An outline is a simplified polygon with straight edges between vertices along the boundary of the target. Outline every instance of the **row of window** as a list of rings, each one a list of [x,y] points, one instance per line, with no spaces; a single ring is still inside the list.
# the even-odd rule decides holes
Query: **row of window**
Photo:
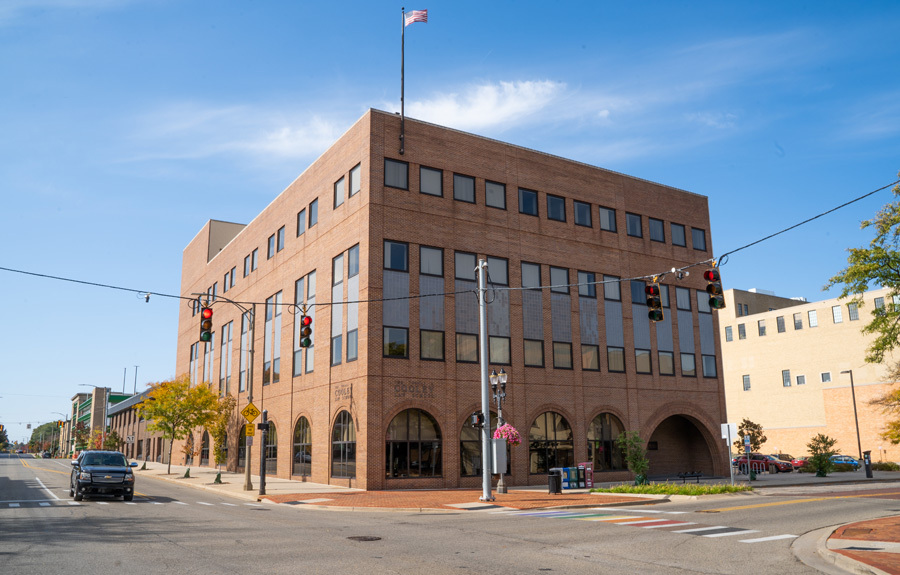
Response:
[[[442,170],[425,166],[419,166],[419,193],[439,197],[444,197],[443,183],[444,179]],[[385,186],[409,191],[409,163],[385,158]],[[476,204],[476,177],[453,173],[453,200]],[[507,196],[505,184],[484,179],[484,201],[486,206],[503,210],[507,210]],[[539,218],[538,191],[518,187],[518,201],[519,213]],[[546,210],[549,221],[567,222],[567,198],[546,193]],[[572,216],[576,226],[593,227],[593,207],[588,203],[572,199]],[[598,205],[598,223],[601,230],[617,233],[616,210]],[[638,214],[625,212],[626,235],[643,238],[643,217]],[[650,241],[666,243],[665,221],[647,217]],[[685,225],[670,222],[669,229],[672,245],[687,247],[687,229]],[[703,251],[707,250],[705,230],[691,227],[692,249]]]
[[[847,304],[849,321],[859,321],[858,303],[851,302]],[[832,313],[833,323],[838,324],[843,322],[843,311],[841,305],[836,305],[832,307]],[[802,330],[804,326],[802,312],[793,313],[793,330]],[[818,327],[817,310],[808,310],[807,314],[809,327],[813,328]],[[778,333],[782,333],[786,332],[786,325],[785,316],[776,316],[776,329]],[[761,319],[757,321],[758,337],[764,337],[767,333],[767,328],[766,319]],[[746,331],[745,324],[738,324],[738,340],[746,339]],[[733,341],[733,330],[732,326],[725,326],[725,337],[727,342]],[[876,309],[883,309],[884,305],[883,298],[876,298],[875,303]]]
[[[791,387],[792,383],[792,379],[790,370],[782,370],[782,381],[783,387]],[[751,391],[751,382],[750,375],[742,375],[743,389],[745,391]],[[820,379],[822,383],[830,383],[832,380],[830,372],[822,372],[820,375]],[[796,379],[794,380],[797,386],[806,385],[806,375],[795,375]]]

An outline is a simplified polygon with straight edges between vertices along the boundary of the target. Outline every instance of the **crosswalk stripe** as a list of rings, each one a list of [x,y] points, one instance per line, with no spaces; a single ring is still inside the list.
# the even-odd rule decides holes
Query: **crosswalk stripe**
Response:
[[[237,505],[232,503],[222,502],[222,505],[229,506],[237,506]]]
[[[735,535],[742,535],[752,533],[757,533],[759,530],[750,530],[734,528],[736,530],[727,532],[713,534],[703,535],[701,536],[709,538],[725,537]]]
[[[726,526],[711,526],[706,527],[694,528],[691,529],[672,531],[674,533],[689,533],[705,531],[721,529],[726,529]]]
[[[696,525],[696,522],[674,521],[665,521],[659,524],[655,525],[642,526],[646,529],[652,529],[664,527],[677,527],[689,525]]]
[[[42,502],[38,504],[42,507],[46,507],[50,506],[50,503]]]
[[[20,507],[20,504],[18,503],[11,503],[8,505],[12,508],[16,508]]]
[[[196,502],[201,505],[212,506],[213,504],[205,502]]]
[[[635,510],[623,508],[615,508],[617,507],[607,508],[599,507],[590,509],[594,511],[604,511],[617,513],[626,512],[630,512],[646,514],[682,514],[689,513],[686,511],[673,511],[657,510],[643,509]]]
[[[67,501],[68,505],[73,506],[78,506],[82,505],[81,503],[73,501]]]
[[[617,522],[616,525],[636,525],[650,523],[657,523],[664,520],[656,519],[648,519],[643,519],[637,520],[635,521],[631,521]]]
[[[173,503],[181,505],[187,505],[189,504],[179,501],[174,501]]]
[[[740,542],[745,543],[754,543],[771,541],[787,539],[793,538],[797,538],[798,536],[790,534],[784,534],[780,535],[744,540],[740,540]]]
[[[110,503],[103,501],[97,501],[99,502],[95,502],[99,505],[107,505]]]

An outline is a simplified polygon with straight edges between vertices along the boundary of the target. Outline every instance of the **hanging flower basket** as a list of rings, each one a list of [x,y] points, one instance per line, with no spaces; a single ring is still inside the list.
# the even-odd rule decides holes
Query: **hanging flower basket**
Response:
[[[507,423],[496,429],[493,435],[493,439],[505,439],[510,446],[518,446],[521,442],[521,438],[519,432],[514,427]]]

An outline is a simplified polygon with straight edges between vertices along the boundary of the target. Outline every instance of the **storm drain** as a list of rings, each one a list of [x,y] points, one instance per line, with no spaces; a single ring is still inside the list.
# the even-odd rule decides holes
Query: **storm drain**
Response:
[[[376,541],[381,540],[381,537],[373,536],[352,536],[346,538],[350,540],[363,542]]]

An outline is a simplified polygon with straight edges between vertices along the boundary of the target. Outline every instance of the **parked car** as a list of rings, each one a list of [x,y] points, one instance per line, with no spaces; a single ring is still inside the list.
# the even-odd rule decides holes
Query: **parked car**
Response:
[[[42,458],[51,458],[51,452],[46,450],[43,452],[42,453]]]
[[[133,500],[135,479],[131,468],[138,466],[136,462],[128,463],[122,452],[114,451],[88,450],[80,453],[78,457],[71,462],[72,467],[69,494],[76,501],[81,501],[85,495],[102,494],[117,496],[122,496],[125,501]]]
[[[750,453],[749,468],[756,472],[768,471],[781,472],[790,472],[794,469],[792,464],[787,461],[783,461],[772,455],[766,455],[758,453]],[[733,460],[733,465],[737,466],[741,473],[747,473],[748,460],[747,455],[743,455]]]
[[[797,458],[790,460],[792,465],[795,469],[799,469],[807,464],[808,457],[799,457],[801,458]]]
[[[842,455],[834,455],[830,458],[833,463],[838,464],[844,464],[853,466],[854,471],[859,469],[861,465],[860,461],[850,456]]]
[[[777,453],[779,454],[774,454],[777,458],[783,461],[791,462],[794,458],[791,455],[783,453]]]

